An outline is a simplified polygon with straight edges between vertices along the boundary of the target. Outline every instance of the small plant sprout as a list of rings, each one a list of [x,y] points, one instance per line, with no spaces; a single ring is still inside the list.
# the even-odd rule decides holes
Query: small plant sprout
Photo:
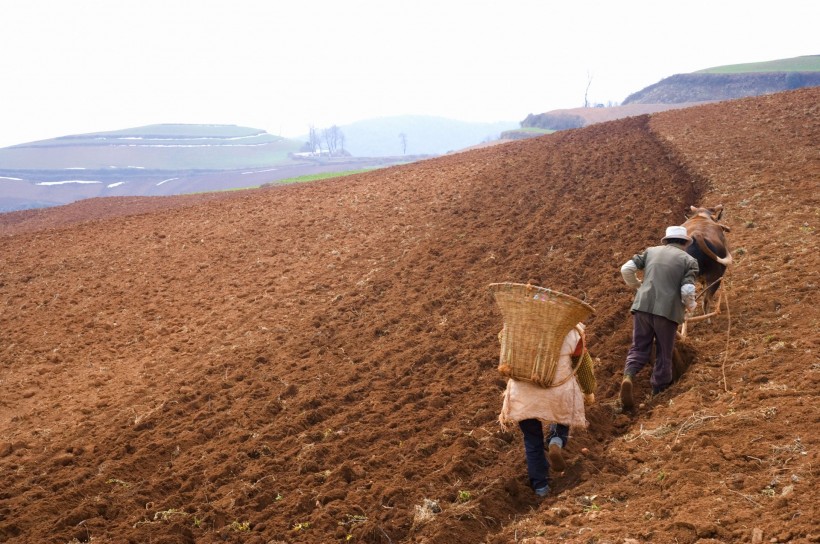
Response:
[[[591,512],[596,512],[601,510],[600,506],[594,503],[592,503],[584,508],[584,512],[588,513]]]
[[[464,490],[459,490],[457,498],[458,502],[464,503],[467,502],[472,499],[472,495],[470,491]]]
[[[665,472],[665,471],[661,470],[658,474],[657,479],[660,483],[666,479],[667,475]]]
[[[354,525],[359,523],[363,523],[367,521],[367,516],[363,515],[346,514],[346,518],[345,521],[340,521],[339,525],[345,526],[349,526]]]
[[[592,495],[590,496],[584,496],[576,501],[584,506],[583,510],[585,513],[594,512],[600,511],[602,509],[594,502],[598,495]]]
[[[174,516],[182,516],[187,517],[189,513],[176,509],[172,508],[164,511],[158,511],[154,514],[153,521],[166,521],[170,520]]]
[[[114,485],[117,485],[125,487],[129,487],[131,485],[130,484],[122,480],[114,478],[111,478],[106,481],[106,483]]]
[[[235,520],[230,524],[229,528],[234,531],[239,532],[245,532],[250,531],[250,523],[247,521],[241,523]]]
[[[292,531],[300,531],[309,529],[311,527],[311,523],[309,522],[299,522],[295,524],[294,524],[292,529],[294,530]]]

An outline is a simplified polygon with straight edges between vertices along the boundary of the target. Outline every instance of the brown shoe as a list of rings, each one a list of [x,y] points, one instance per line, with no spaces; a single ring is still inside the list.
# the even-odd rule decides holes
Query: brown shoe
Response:
[[[556,472],[564,472],[566,468],[566,464],[563,457],[562,452],[562,448],[557,444],[550,444],[548,448],[548,457],[550,465],[550,470]]]
[[[632,409],[634,405],[633,398],[633,389],[632,376],[628,375],[625,375],[621,384],[620,395],[621,402],[624,409]]]

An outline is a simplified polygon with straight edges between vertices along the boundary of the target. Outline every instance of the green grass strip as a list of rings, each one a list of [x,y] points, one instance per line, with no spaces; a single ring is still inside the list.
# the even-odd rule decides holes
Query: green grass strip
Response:
[[[185,194],[204,194],[218,192],[242,191],[246,190],[257,189],[265,185],[285,184],[309,182],[352,175],[369,171],[376,168],[363,169],[335,172],[329,172],[295,177],[263,183],[259,185],[231,188],[215,191],[203,191],[188,193]]]
[[[281,184],[298,183],[316,181],[320,180],[346,176],[366,172],[372,169],[361,169],[357,170],[353,170],[337,172],[331,172],[300,176],[276,181],[271,183]]]

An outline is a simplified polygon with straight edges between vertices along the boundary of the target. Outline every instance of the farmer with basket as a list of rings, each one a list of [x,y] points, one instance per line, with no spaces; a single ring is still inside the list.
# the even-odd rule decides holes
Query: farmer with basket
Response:
[[[684,250],[691,240],[684,226],[669,226],[660,246],[649,247],[642,253],[634,256],[620,268],[625,284],[637,290],[631,309],[633,316],[633,335],[632,344],[627,356],[620,394],[622,404],[625,409],[630,409],[634,406],[633,393],[633,378],[649,361],[653,342],[656,348],[656,360],[650,380],[653,396],[669,387],[673,378],[673,351],[678,325],[684,322],[685,315],[684,308],[690,311],[696,309],[695,282],[698,271],[698,262]],[[637,270],[643,270],[643,281],[639,280],[636,275]]]
[[[594,403],[595,381],[592,360],[585,346],[584,325],[577,321],[595,311],[578,299],[547,289],[517,284],[493,284],[496,300],[504,313],[505,324],[499,335],[502,344],[499,371],[508,378],[499,420],[504,429],[516,422],[523,434],[529,481],[537,496],[544,497],[549,493],[550,471],[563,472],[567,466],[561,452],[568,444],[570,427],[583,427],[587,426],[584,405]],[[550,424],[547,438],[548,457],[545,453],[543,423]]]

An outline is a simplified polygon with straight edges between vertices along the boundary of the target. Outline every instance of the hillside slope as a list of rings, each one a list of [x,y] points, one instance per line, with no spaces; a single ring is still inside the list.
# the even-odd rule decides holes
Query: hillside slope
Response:
[[[168,196],[161,209],[128,211],[123,202],[80,222],[70,206],[20,214],[0,235],[0,331],[0,539],[9,542],[449,542],[625,542],[750,542],[753,528],[778,541],[818,541],[813,490],[817,485],[818,282],[817,227],[820,124],[820,90],[808,89],[601,124],[311,185],[263,189],[196,201]],[[499,429],[496,419],[504,384],[495,369],[501,320],[486,287],[493,281],[529,281],[584,298],[598,310],[588,322],[590,349],[598,362],[599,402],[589,411],[590,428],[576,431],[568,451],[569,470],[554,481],[554,495],[538,504],[526,484],[521,437]],[[657,242],[666,225],[682,222],[689,204],[724,202],[736,263],[726,282],[731,311],[695,328],[684,352],[693,365],[677,384],[630,416],[620,413],[614,398],[631,331],[630,297],[617,268],[640,248]],[[422,517],[425,499],[436,501],[442,511]],[[106,208],[107,198],[81,203]],[[648,379],[642,376],[637,391],[643,397]]]
[[[678,74],[671,76],[632,94],[623,101],[623,105],[654,104],[678,104],[728,100],[774,93],[806,87],[820,86],[820,55],[808,55],[799,57],[763,62],[722,66],[710,68],[687,74]]]
[[[297,151],[303,142],[272,135],[263,130],[232,125],[183,125],[169,124],[147,126],[108,132],[74,135],[0,148],[0,170],[15,172],[62,171],[63,177],[67,174],[82,175],[89,171],[113,179],[129,170],[166,171],[207,170],[225,170],[263,167],[289,162],[288,153]]]
[[[105,132],[74,135],[0,148],[0,213],[55,206],[95,197],[167,196],[253,187],[290,178],[334,172],[361,170],[411,162],[498,138],[500,132],[516,123],[473,123],[428,116],[398,116],[357,122],[343,127],[345,154],[335,157],[313,157],[300,154],[306,140],[290,139],[272,135],[263,130],[232,125],[194,125],[162,124]],[[406,147],[402,146],[399,134],[404,134]]]
[[[302,143],[269,134],[263,130],[232,125],[194,125],[162,124],[114,131],[74,135],[0,148],[0,212],[60,205],[87,198],[106,196],[153,196],[242,187],[280,179],[277,175],[300,167],[302,163],[289,159],[289,153],[297,151]]]
[[[417,156],[408,155],[396,158],[304,157],[294,155],[304,143],[272,135],[262,130],[232,125],[190,125],[162,124],[106,132],[68,136],[24,144],[0,149],[0,213],[62,205],[93,197],[126,197],[177,195],[251,187],[295,177],[372,168],[418,160]]]
[[[530,114],[521,122],[520,126],[554,130],[565,130],[642,114],[651,114],[674,109],[687,108],[708,103],[781,92],[806,87],[820,86],[820,55],[810,55],[772,61],[714,67],[691,73],[673,75],[629,95],[620,106],[561,109],[538,114]],[[508,131],[502,137],[513,138],[524,138],[533,136],[523,131]]]
[[[731,100],[739,98],[775,93],[805,87],[820,86],[820,72],[781,72],[779,73],[753,73],[731,74],[703,73],[681,74],[674,75],[630,95],[623,101],[623,105],[650,104],[668,104]]]

